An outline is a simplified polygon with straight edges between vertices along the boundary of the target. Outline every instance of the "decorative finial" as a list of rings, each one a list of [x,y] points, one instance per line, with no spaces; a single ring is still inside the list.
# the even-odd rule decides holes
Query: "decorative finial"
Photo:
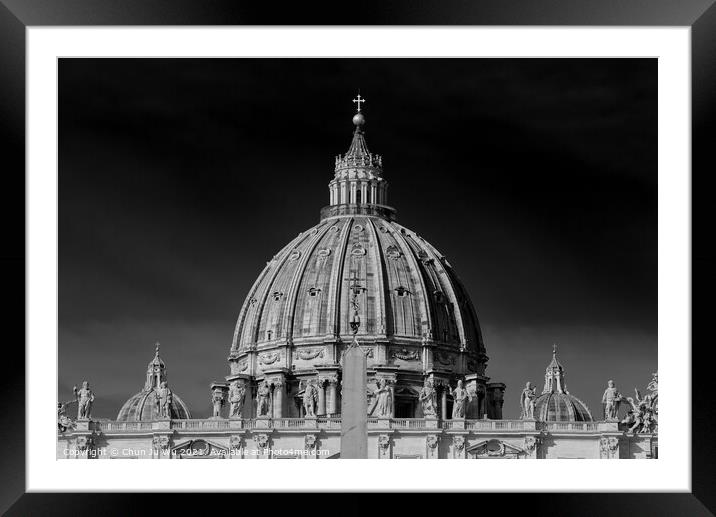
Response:
[[[361,103],[367,102],[360,96],[362,95],[358,94],[356,99],[353,99],[353,103],[357,103],[357,112],[352,119],[353,123],[356,127],[357,132],[365,123],[365,118],[361,111]]]
[[[157,340],[157,342],[155,342],[155,357],[157,357],[159,356],[159,352],[160,344]]]
[[[361,97],[360,92],[357,96],[357,98],[352,101],[353,103],[357,104],[357,112],[360,113],[361,111],[361,103],[365,103],[366,102],[364,98]]]
[[[557,349],[557,348],[556,344],[553,344],[553,357],[556,357]]]

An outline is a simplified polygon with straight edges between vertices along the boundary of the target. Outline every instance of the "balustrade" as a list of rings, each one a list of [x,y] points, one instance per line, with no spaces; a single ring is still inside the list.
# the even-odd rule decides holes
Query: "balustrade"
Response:
[[[342,419],[338,416],[322,417],[315,418],[285,418],[234,420],[228,419],[193,419],[171,420],[168,428],[176,430],[193,431],[211,430],[218,431],[238,428],[249,429],[265,428],[286,429],[323,429],[340,430]],[[417,418],[387,418],[367,417],[367,427],[373,429],[389,429],[416,430],[441,428],[446,430],[457,429],[490,432],[518,432],[528,430],[523,420],[441,420]],[[109,433],[126,433],[154,430],[158,421],[93,421],[90,425],[94,431]],[[537,422],[537,425],[529,430],[545,430],[551,432],[598,432],[599,422]]]

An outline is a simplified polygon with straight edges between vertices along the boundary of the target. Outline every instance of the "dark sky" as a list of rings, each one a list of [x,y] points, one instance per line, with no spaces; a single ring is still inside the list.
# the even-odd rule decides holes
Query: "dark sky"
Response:
[[[598,418],[602,391],[611,377],[625,393],[644,386],[657,366],[657,60],[644,59],[60,59],[59,72],[59,399],[70,400],[72,385],[88,379],[97,393],[94,416],[114,418],[124,400],[141,389],[156,339],[160,341],[171,385],[198,418],[209,415],[209,385],[228,374],[227,358],[236,318],[248,290],[269,259],[294,236],[317,223],[319,209],[327,203],[334,156],[347,150],[352,130],[353,99],[359,88],[365,98],[366,134],[369,149],[384,156],[385,177],[391,183],[390,204],[398,209],[398,222],[418,232],[447,256],[470,293],[480,319],[489,357],[487,375],[507,384],[505,418],[517,418],[519,392],[527,379],[541,387],[553,344],[557,343],[569,391],[585,401]]]

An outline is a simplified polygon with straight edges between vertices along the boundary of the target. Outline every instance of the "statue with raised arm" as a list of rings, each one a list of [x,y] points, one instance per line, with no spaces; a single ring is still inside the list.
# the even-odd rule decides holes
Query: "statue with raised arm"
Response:
[[[618,413],[619,407],[622,397],[618,390],[616,388],[613,380],[608,380],[608,386],[603,394],[602,401],[604,408],[604,419],[607,421],[616,421],[618,418]]]
[[[80,390],[75,385],[73,388],[73,392],[76,398],[78,405],[78,413],[77,420],[88,420],[91,416],[91,407],[94,400],[94,395],[92,391],[89,387],[89,381],[83,381]]]
[[[520,400],[521,412],[521,419],[526,420],[534,420],[534,413],[536,397],[535,389],[531,382],[527,382],[522,392]]]
[[[244,386],[237,381],[231,382],[229,393],[230,413],[230,417],[241,417],[243,407],[244,403],[246,390]]]
[[[316,408],[318,397],[318,390],[313,380],[309,380],[306,386],[303,397],[303,401],[304,413],[305,417],[311,418],[316,416]]]
[[[437,394],[432,381],[430,378],[425,380],[424,385],[419,395],[419,400],[422,405],[423,414],[424,418],[436,418],[437,414]]]
[[[466,410],[467,400],[472,401],[472,396],[463,386],[462,380],[457,380],[457,387],[453,390],[449,385],[447,386],[448,392],[453,398],[452,419],[464,419]]]
[[[265,379],[259,386],[257,390],[256,405],[256,411],[257,417],[270,417],[271,409],[271,403],[270,399],[271,395],[271,391],[268,383]]]
[[[173,395],[171,390],[169,389],[166,381],[162,381],[156,392],[156,397],[158,405],[158,409],[157,414],[158,418],[169,419],[171,418],[171,410],[173,402]]]

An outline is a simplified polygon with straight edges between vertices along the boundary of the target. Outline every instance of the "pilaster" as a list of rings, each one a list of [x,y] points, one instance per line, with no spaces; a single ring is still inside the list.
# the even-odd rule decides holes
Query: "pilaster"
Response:
[[[167,432],[169,433],[154,434],[152,440],[153,459],[170,459],[170,452],[172,444],[171,436],[171,432]]]
[[[426,436],[426,444],[425,455],[426,459],[439,459],[439,436],[436,434],[430,434]]]
[[[260,432],[251,434],[254,448],[250,455],[258,459],[269,459],[271,456],[271,436],[270,432]]]
[[[378,459],[388,459],[392,458],[392,443],[391,434],[384,433],[379,435],[377,440],[378,450]]]
[[[452,436],[451,451],[453,459],[466,459],[466,434],[453,434]]]
[[[600,454],[600,459],[619,459],[620,441],[619,435],[614,434],[610,435],[602,435],[599,442]]]
[[[93,434],[81,434],[83,435],[78,435],[74,438],[74,442],[75,458],[80,459],[88,459],[96,457],[94,438]]]
[[[540,435],[526,435],[524,441],[525,459],[538,459],[539,457],[540,448],[542,441]]]

